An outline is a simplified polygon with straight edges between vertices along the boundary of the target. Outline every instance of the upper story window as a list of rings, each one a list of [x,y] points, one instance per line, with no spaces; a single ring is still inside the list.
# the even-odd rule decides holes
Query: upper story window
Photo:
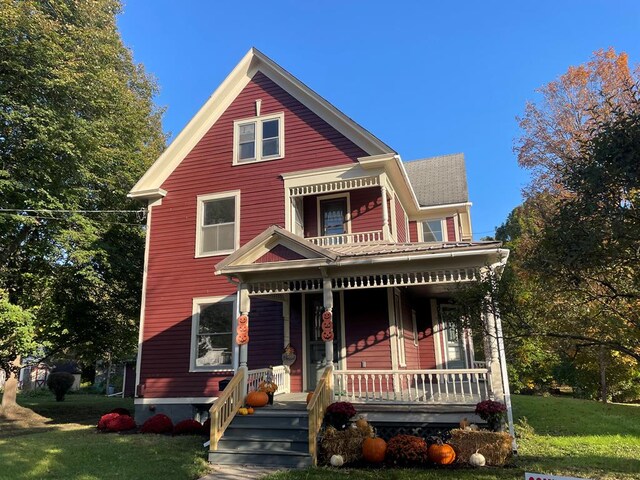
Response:
[[[443,219],[436,219],[432,220],[423,221],[422,224],[423,242],[444,242],[444,236]]]
[[[325,197],[318,197],[318,208],[319,236],[324,236],[341,235],[349,233],[349,198],[348,194],[339,194]]]
[[[239,215],[240,191],[198,196],[197,228],[196,237],[196,257],[204,256],[222,255],[231,253],[238,248],[239,236]]]
[[[234,165],[271,160],[284,157],[284,113],[275,114],[262,116],[241,120],[234,121],[234,154],[233,161]]]
[[[191,370],[227,370],[232,368],[233,336],[233,320],[236,314],[235,296],[224,297],[195,298],[193,302],[192,329]]]

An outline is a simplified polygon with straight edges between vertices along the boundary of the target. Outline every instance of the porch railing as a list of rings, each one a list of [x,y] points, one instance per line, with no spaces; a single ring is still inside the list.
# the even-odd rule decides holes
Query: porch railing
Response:
[[[369,231],[367,232],[361,232],[326,236],[305,238],[309,241],[321,247],[363,243],[377,242],[383,240],[383,231]]]
[[[333,365],[328,365],[325,369],[320,379],[315,388],[314,393],[307,406],[308,418],[309,423],[308,434],[309,452],[314,466],[317,466],[317,437],[321,427],[326,409],[333,400]]]
[[[448,403],[471,404],[490,398],[490,372],[485,368],[468,369],[400,370],[339,370],[334,372],[334,389],[336,398],[340,401],[420,404],[431,404]]]
[[[260,382],[264,381],[267,375],[272,375],[273,381],[278,387],[274,395],[278,395],[286,393],[290,393],[290,383],[289,367],[282,365],[273,367],[260,369],[249,370],[247,374],[247,392],[258,390]]]
[[[227,427],[231,422],[243,402],[243,389],[245,378],[245,370],[240,368],[212,406],[209,412],[211,421],[210,440],[210,450],[217,450],[219,441]]]

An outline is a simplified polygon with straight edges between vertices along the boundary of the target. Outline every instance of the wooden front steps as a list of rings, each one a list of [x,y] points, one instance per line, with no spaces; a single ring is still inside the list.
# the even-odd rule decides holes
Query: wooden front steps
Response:
[[[218,450],[209,452],[209,462],[216,464],[229,465],[258,465],[293,468],[310,466],[312,462],[308,445],[308,418],[306,410],[267,407],[256,409],[253,415],[236,415],[219,442]]]

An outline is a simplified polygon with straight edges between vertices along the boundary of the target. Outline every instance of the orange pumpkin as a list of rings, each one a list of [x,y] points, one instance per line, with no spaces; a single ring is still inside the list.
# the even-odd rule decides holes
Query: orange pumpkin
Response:
[[[265,392],[255,391],[249,393],[246,397],[245,402],[247,406],[254,407],[263,407],[267,404],[269,399],[267,394]]]
[[[249,341],[249,336],[245,333],[239,333],[236,337],[236,343],[239,345],[243,345],[248,343]]]
[[[314,394],[314,391],[309,391],[307,395],[306,400],[307,405],[308,405],[312,398]]]
[[[323,320],[331,320],[332,318],[332,312],[328,311],[324,311],[326,312],[323,312],[322,317]]]
[[[365,460],[371,463],[381,463],[384,461],[387,448],[387,444],[383,439],[379,438],[366,438],[363,443],[362,451],[363,457]]]
[[[439,465],[447,465],[451,464],[455,461],[456,455],[454,450],[452,446],[448,444],[440,444],[432,444],[428,449],[428,458],[430,461]]]
[[[255,411],[253,407],[248,407],[247,410],[249,415],[255,414],[254,413]]]
[[[331,319],[327,320],[323,320],[321,326],[323,330],[329,330],[333,328],[333,323]]]
[[[239,324],[237,327],[237,333],[239,334],[248,333],[248,325],[246,324]]]
[[[246,315],[240,315],[238,318],[238,324],[244,324],[248,323],[248,316]]]

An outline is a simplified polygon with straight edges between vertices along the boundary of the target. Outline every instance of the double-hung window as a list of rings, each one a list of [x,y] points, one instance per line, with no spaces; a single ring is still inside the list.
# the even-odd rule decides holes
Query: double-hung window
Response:
[[[196,235],[196,256],[224,255],[231,253],[238,248],[239,220],[239,209],[240,195],[238,191],[198,196],[198,208],[197,219],[198,225]]]
[[[192,339],[191,370],[223,370],[232,368],[233,336],[233,320],[236,314],[235,296],[221,297],[195,298],[193,302],[192,329]]]
[[[423,242],[444,242],[443,223],[442,219],[436,219],[434,220],[427,220],[422,222]]]
[[[284,113],[269,115],[234,121],[234,156],[233,161],[234,165],[271,160],[284,157]]]

